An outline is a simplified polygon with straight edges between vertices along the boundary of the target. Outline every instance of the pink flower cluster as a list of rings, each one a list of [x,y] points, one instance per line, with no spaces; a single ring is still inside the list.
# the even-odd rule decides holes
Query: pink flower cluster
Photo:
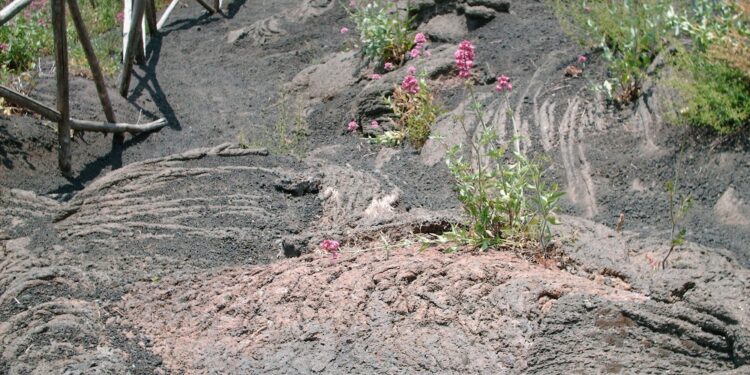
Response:
[[[347,130],[350,132],[357,130],[359,127],[359,126],[356,121],[353,120],[349,122],[347,126]]]
[[[4,53],[8,51],[9,49],[9,45],[6,43],[0,43],[0,53]]]
[[[340,33],[343,34],[345,34],[349,32],[349,29],[347,27],[343,27],[340,29]]]
[[[320,243],[320,247],[327,251],[327,252],[331,254],[332,258],[332,260],[336,260],[339,254],[340,244],[338,241],[334,240],[326,239]]]
[[[46,0],[33,0],[29,6],[29,9],[34,10],[39,10],[45,7],[46,3]]]
[[[579,64],[583,64],[587,62],[587,57],[584,55],[579,55],[578,58],[578,62]]]
[[[415,76],[411,75],[407,75],[404,79],[401,85],[401,88],[407,92],[412,93],[410,94],[415,94],[419,93],[420,89],[419,84]]]
[[[33,0],[28,7],[24,12],[24,18],[29,19],[36,13],[41,13],[46,5],[46,0]],[[39,18],[38,23],[43,26],[46,24],[43,18]]]
[[[422,33],[420,32],[415,35],[414,43],[415,42],[417,47],[420,48],[427,42],[427,40],[426,36]]]
[[[389,71],[393,69],[394,67],[393,63],[387,62],[384,65],[384,70]]]
[[[473,44],[467,40],[463,40],[459,45],[458,50],[454,53],[455,61],[459,71],[459,77],[467,79],[471,77],[471,69],[474,65],[475,51],[474,53],[475,48]]]
[[[371,74],[370,78],[373,80],[378,80],[382,78],[382,76],[380,74],[374,73],[372,74]]]
[[[422,32],[416,34],[414,39],[415,45],[409,53],[410,57],[413,59],[419,58],[425,45],[427,41],[427,37]],[[425,55],[429,57],[429,51],[425,51]]]
[[[504,75],[500,75],[502,76],[497,77],[497,83],[495,87],[495,91],[499,93],[500,92],[505,91],[503,90],[511,91],[513,86],[510,82],[510,78]]]
[[[118,23],[123,23],[124,19],[124,12],[120,12],[116,14],[116,19]]]

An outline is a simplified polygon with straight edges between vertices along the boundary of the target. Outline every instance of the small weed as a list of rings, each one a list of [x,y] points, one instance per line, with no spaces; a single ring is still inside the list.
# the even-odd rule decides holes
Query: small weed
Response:
[[[415,44],[413,40],[412,21],[408,16],[408,11],[402,11],[398,9],[398,2],[387,0],[372,0],[362,4],[352,0],[346,8],[360,33],[361,53],[367,60],[381,64],[387,63],[402,64],[407,54]]]
[[[263,127],[264,133],[261,134],[257,141],[251,143],[253,146],[264,147],[268,148],[270,152],[278,154],[291,154],[299,156],[309,135],[309,128],[303,112],[303,107],[301,103],[292,101],[288,95],[282,94],[273,104],[263,111],[261,115],[264,121],[272,122]],[[240,140],[249,145],[245,138],[244,133],[240,133]],[[269,120],[270,115],[267,110],[273,111],[273,120]]]
[[[241,131],[238,136],[238,146],[243,149],[248,149],[252,146],[248,142],[244,133],[244,132]]]
[[[669,215],[671,227],[670,234],[670,249],[664,258],[661,262],[661,267],[665,270],[668,259],[676,248],[684,244],[687,232],[687,228],[683,226],[683,222],[687,214],[692,207],[692,198],[690,194],[684,195],[680,195],[677,190],[675,181],[667,181],[665,184],[665,189],[667,193],[669,204]]]
[[[620,214],[617,221],[615,225],[615,230],[617,234],[621,234],[624,226],[625,221],[625,217],[624,213],[620,213]]]

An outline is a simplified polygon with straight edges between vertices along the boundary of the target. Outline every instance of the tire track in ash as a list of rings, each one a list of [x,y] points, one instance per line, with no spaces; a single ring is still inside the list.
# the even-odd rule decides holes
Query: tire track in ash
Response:
[[[549,110],[557,106],[553,104],[542,105],[547,108],[547,116],[540,116],[545,124],[539,127],[547,129],[548,133],[543,137],[550,146],[555,138],[555,129],[557,134],[558,148],[564,169],[566,181],[566,196],[575,205],[582,210],[585,217],[590,218],[596,215],[598,211],[594,185],[590,171],[590,165],[586,157],[584,140],[586,136],[584,123],[588,122],[588,116],[585,109],[581,110],[581,101],[577,96],[568,101],[564,114],[559,121],[555,121],[554,113]]]
[[[659,148],[656,144],[654,136],[654,131],[653,127],[659,123],[658,118],[654,119],[656,115],[650,110],[649,105],[643,97],[640,97],[637,103],[637,108],[635,116],[633,116],[632,120],[638,132],[640,132],[642,136],[641,148],[643,152],[652,155],[658,153]]]
[[[201,149],[181,155],[132,164],[97,180],[73,198],[57,216],[55,227],[64,241],[91,243],[132,245],[134,241],[143,242],[189,237],[195,239],[224,241],[228,239],[242,243],[256,241],[264,236],[264,227],[269,223],[268,218],[278,216],[278,220],[286,220],[295,225],[296,209],[305,202],[291,202],[279,204],[274,199],[284,202],[283,193],[266,187],[246,186],[245,182],[253,176],[261,181],[275,181],[288,177],[288,171],[275,167],[235,165],[200,166],[190,163],[207,155],[239,155],[266,154],[263,150],[234,148],[228,144],[211,149]],[[218,194],[205,187],[210,185],[220,189]]]
[[[531,110],[535,114],[537,113],[536,102],[536,98],[543,89],[549,86],[549,80],[542,77],[553,77],[557,75],[559,62],[569,54],[565,51],[559,50],[550,53],[546,56],[541,66],[537,68],[522,93],[517,99],[517,103],[514,109],[513,116],[514,134],[524,135],[518,148],[525,154],[532,148],[532,140],[530,136],[529,116],[523,116],[526,112],[527,99],[531,92],[536,92]],[[538,127],[540,121],[536,121]],[[536,115],[533,119],[536,120]]]
[[[598,211],[594,182],[591,176],[591,168],[586,156],[585,141],[589,133],[586,128],[591,124],[601,125],[589,105],[577,96],[562,103],[554,93],[568,86],[559,82],[560,71],[559,67],[564,59],[569,54],[565,51],[552,51],[537,69],[517,100],[512,131],[523,135],[519,148],[525,155],[535,148],[533,142],[536,138],[544,153],[554,160],[557,152],[564,168],[566,197],[574,205],[580,209],[587,219],[596,215]],[[532,92],[534,93],[531,102],[527,99]],[[537,132],[538,138],[531,136],[533,131]],[[531,128],[530,123],[536,124],[536,129]],[[563,116],[557,117],[561,111]]]

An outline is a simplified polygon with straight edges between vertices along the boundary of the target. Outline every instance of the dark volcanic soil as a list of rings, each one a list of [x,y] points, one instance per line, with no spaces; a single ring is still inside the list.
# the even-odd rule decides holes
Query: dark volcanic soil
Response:
[[[749,310],[750,160],[747,134],[731,142],[665,123],[656,109],[664,95],[657,86],[633,107],[615,111],[587,88],[605,74],[595,54],[583,79],[564,78],[563,69],[581,53],[563,34],[543,1],[512,2],[510,12],[464,7],[474,3],[499,4],[503,1],[418,1],[418,22],[430,38],[432,57],[413,63],[428,74],[447,110],[434,129],[445,141],[428,141],[421,153],[407,147],[391,149],[366,143],[371,119],[386,120],[382,97],[405,75],[405,66],[374,81],[347,47],[356,37],[338,33],[341,26],[355,29],[338,3],[330,0],[299,1],[237,1],[227,6],[226,17],[206,15],[196,2],[180,3],[162,33],[151,42],[146,64],[138,68],[127,101],[111,90],[118,120],[132,122],[165,116],[170,124],[159,132],[127,138],[122,146],[99,134],[88,134],[74,142],[74,177],[66,179],[57,172],[54,127],[32,117],[0,116],[0,374],[55,373],[87,374],[218,373],[700,373],[747,370],[750,355]],[[454,118],[468,102],[451,66],[456,44],[470,38],[477,46],[479,97],[490,108],[515,108],[515,122],[493,115],[490,122],[507,138],[522,133],[521,149],[529,155],[545,155],[551,160],[550,176],[565,188],[566,225],[557,229],[566,261],[544,268],[507,253],[441,255],[408,248],[383,252],[383,237],[394,243],[416,232],[437,232],[460,215],[442,159],[446,144],[464,144],[469,137],[456,129]],[[668,270],[654,270],[650,264],[664,256],[668,239],[667,199],[662,187],[678,168],[680,191],[691,193],[697,202],[688,219],[690,244],[676,253]],[[71,106],[74,117],[103,119],[92,82],[74,79]],[[509,102],[492,92],[492,77],[500,72],[513,78],[514,90]],[[32,97],[54,103],[54,76],[47,67]],[[326,237],[343,241],[345,254],[336,263],[315,248]],[[609,231],[621,212],[625,214],[625,234]],[[353,119],[366,126],[349,134],[344,126]],[[466,16],[480,12],[491,19]]]

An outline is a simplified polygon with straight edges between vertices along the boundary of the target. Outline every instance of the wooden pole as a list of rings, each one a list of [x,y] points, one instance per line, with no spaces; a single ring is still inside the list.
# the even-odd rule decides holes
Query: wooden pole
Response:
[[[216,12],[216,10],[207,3],[206,2],[205,0],[198,0],[196,1],[210,13],[208,14],[212,14]]]
[[[50,121],[59,122],[61,117],[60,113],[54,109],[45,105],[14,90],[4,86],[0,85],[0,96],[12,103],[23,107],[28,110],[39,114]]]
[[[214,0],[213,5],[213,6],[216,11],[216,12],[221,13],[221,1],[219,0]]]
[[[145,18],[148,26],[149,34],[153,34],[157,32],[157,28],[156,11],[154,0],[147,0],[146,3],[145,13],[146,17]]]
[[[123,41],[123,62],[125,61],[126,55],[127,45],[132,28],[130,26],[132,22],[137,22],[133,20],[133,0],[124,0],[124,4]],[[139,39],[141,34],[139,34],[136,48],[134,58],[135,63],[139,64],[143,63],[145,56],[145,34],[144,36],[144,40]],[[137,21],[138,26],[135,30],[141,27],[141,22]]]
[[[123,11],[123,35],[122,60],[120,61],[124,62],[126,58],[127,47],[128,41],[128,37],[130,30],[130,26],[132,19],[132,0],[124,0]]]
[[[112,123],[116,123],[116,119],[106,87],[100,65],[90,41],[89,35],[84,23],[76,0],[68,0],[68,4],[70,11],[71,17],[76,28],[83,50],[88,61],[102,107],[108,122]]]
[[[166,119],[162,118],[152,122],[141,124],[115,123],[81,120],[70,118],[69,122],[73,130],[117,133],[121,133],[125,132],[132,133],[148,132],[160,129],[167,124]],[[58,122],[62,119],[62,115],[56,110],[48,106],[7,87],[0,85],[0,97],[4,98],[9,102],[27,109],[28,110],[39,114],[48,120]]]
[[[106,132],[118,134],[125,133],[137,134],[138,133],[155,131],[164,127],[167,123],[166,119],[162,118],[152,122],[141,124],[111,123],[83,120],[71,119],[71,125],[74,130],[85,131]]]
[[[173,0],[170,4],[165,10],[161,17],[157,23],[157,31],[162,29],[168,18],[171,13],[179,1],[180,0]]]
[[[145,60],[145,55],[146,37],[145,32],[140,31],[145,28],[143,17],[138,22],[138,27],[136,28],[137,32],[136,37],[136,47],[135,51],[134,60],[136,64],[143,64]]]
[[[119,92],[121,96],[126,97],[129,89],[130,82],[135,50],[137,46],[138,36],[138,27],[140,26],[140,22],[144,14],[144,0],[134,0],[132,12],[132,16],[128,33],[122,72],[120,79]]]
[[[67,41],[64,0],[51,0],[51,15],[53,26],[55,53],[57,89],[57,109],[60,114],[60,118],[58,122],[58,131],[59,149],[58,162],[60,170],[67,175],[71,170],[71,147],[69,113],[69,80]]]
[[[11,19],[22,10],[31,3],[32,0],[15,0],[3,8],[0,12],[0,26],[4,25],[7,22]]]

